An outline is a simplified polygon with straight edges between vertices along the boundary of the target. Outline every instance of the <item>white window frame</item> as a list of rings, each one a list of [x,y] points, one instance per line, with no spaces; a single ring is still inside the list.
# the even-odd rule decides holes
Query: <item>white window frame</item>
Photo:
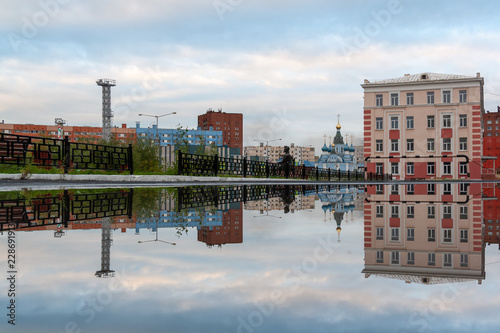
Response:
[[[383,130],[383,117],[376,117],[375,121],[376,125],[376,130]]]
[[[441,93],[442,99],[442,103],[445,104],[450,104],[452,101],[452,91],[450,90],[442,90],[442,95]]]

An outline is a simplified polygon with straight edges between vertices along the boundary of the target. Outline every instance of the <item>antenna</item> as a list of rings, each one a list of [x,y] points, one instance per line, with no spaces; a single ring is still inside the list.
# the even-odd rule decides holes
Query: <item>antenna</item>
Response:
[[[102,86],[102,137],[105,141],[109,141],[111,139],[111,135],[112,121],[113,113],[111,109],[111,87],[116,85],[116,80],[108,79],[99,79],[96,81],[97,85]]]

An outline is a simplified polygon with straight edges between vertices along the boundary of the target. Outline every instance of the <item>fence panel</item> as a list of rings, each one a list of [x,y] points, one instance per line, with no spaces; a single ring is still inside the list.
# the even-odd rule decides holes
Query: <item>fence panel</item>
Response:
[[[30,164],[38,166],[53,167],[64,167],[65,173],[71,168],[80,169],[94,169],[123,171],[127,170],[133,173],[132,160],[132,152],[131,145],[124,147],[100,145],[84,143],[69,142],[68,137],[63,140],[47,138],[15,135],[11,134],[0,133],[0,164],[11,164],[20,166]]]

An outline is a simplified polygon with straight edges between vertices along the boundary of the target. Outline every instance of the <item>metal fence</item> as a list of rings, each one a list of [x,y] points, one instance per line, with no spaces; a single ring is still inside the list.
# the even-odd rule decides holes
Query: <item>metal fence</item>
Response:
[[[8,164],[21,166],[30,164],[38,166],[51,167],[63,167],[66,174],[69,169],[86,169],[118,171],[128,171],[133,175],[132,150],[132,146],[124,147],[102,145],[86,143],[70,142],[67,136],[63,140],[47,138],[16,135],[3,133],[0,133],[0,164]]]
[[[211,156],[184,153],[178,150],[178,175],[208,176],[231,176],[277,178],[332,181],[365,180],[365,174],[363,170],[353,171],[345,171],[312,167],[288,165],[277,163],[264,162],[249,160],[245,157],[240,159],[234,158],[218,157],[217,155]],[[388,180],[392,178],[392,175],[367,173],[366,180]]]

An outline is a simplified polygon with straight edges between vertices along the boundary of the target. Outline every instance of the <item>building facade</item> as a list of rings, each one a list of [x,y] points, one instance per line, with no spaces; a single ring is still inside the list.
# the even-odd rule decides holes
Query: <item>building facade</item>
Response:
[[[496,112],[487,111],[482,115],[483,121],[483,147],[484,155],[488,155],[483,162],[483,178],[495,178],[496,175],[500,175],[500,165],[498,165],[498,160],[500,157],[500,131],[499,127],[500,117],[500,107],[498,107]]]
[[[483,79],[478,72],[476,76],[422,73],[397,78],[373,82],[367,80],[361,85],[364,90],[364,145],[365,171],[377,173],[392,173],[394,179],[409,179],[460,178],[481,179],[481,161],[482,153],[481,130],[481,115],[483,108]]]
[[[246,146],[244,149],[244,155],[248,157],[257,157],[258,160],[263,161],[268,161],[274,163],[281,159],[284,155],[284,146],[273,146],[265,145],[261,142],[259,146]],[[301,164],[305,161],[314,162],[315,160],[315,147],[310,147],[296,146],[292,142],[289,147],[290,149],[290,155],[294,158],[296,163]]]
[[[178,144],[191,145],[196,146],[203,145],[208,146],[212,145],[217,147],[223,145],[223,135],[222,131],[214,130],[210,128],[207,130],[203,130],[199,127],[196,129],[170,129],[156,128],[156,124],[151,127],[147,128],[140,127],[140,122],[136,122],[136,128],[137,138],[141,139],[148,138],[152,140],[159,140],[161,146],[174,146]]]
[[[243,115],[240,113],[229,113],[223,112],[220,108],[217,112],[209,108],[206,113],[198,116],[198,127],[202,130],[210,130],[211,128],[216,131],[222,131],[222,144],[234,149],[231,155],[241,155],[243,151]]]
[[[0,123],[0,133],[5,133],[19,135],[38,137],[46,137],[56,139],[58,138],[58,125],[45,125],[23,124],[12,124]],[[94,142],[102,139],[102,127],[82,126],[63,126],[63,135],[68,137],[70,141],[89,140],[94,141]],[[121,127],[113,127],[111,130],[112,136],[117,140],[121,142],[131,142],[135,141],[137,137],[135,128],[127,128],[127,124],[122,124]]]
[[[365,278],[373,275],[416,283],[429,284],[474,281],[481,283],[485,276],[482,218],[481,184],[441,184],[427,183],[429,184],[387,185],[368,185],[364,207],[364,224]]]

